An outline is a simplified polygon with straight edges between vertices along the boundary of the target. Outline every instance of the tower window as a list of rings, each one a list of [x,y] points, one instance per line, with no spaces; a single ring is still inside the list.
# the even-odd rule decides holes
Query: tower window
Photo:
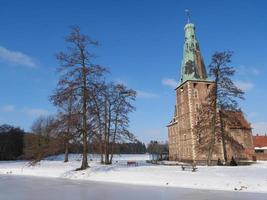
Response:
[[[198,98],[198,90],[194,90],[194,98]]]
[[[201,144],[202,140],[201,142],[202,137],[201,139],[201,135],[202,134],[198,133],[198,144]]]
[[[197,104],[199,103],[195,104],[195,111],[198,112],[199,108],[199,104]]]

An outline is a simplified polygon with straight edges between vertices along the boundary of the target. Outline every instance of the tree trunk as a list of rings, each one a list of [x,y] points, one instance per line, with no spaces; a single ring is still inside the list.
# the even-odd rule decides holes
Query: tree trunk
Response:
[[[105,143],[105,164],[110,164],[109,161],[109,136],[107,135]]]
[[[102,150],[101,151],[101,164],[104,164],[104,156]]]
[[[109,163],[112,164],[113,157],[114,151],[114,147],[115,141],[114,137],[111,145],[111,148],[110,159]]]
[[[87,145],[87,133],[83,133],[83,139],[82,137],[83,143],[83,154],[81,168],[79,169],[83,170],[89,167],[87,157],[88,148]]]
[[[87,133],[86,121],[86,117],[84,114],[83,119],[83,133],[82,137],[83,145],[83,155],[81,167],[81,170],[83,170],[89,167],[87,158],[88,148]],[[85,105],[86,107],[86,102]]]
[[[211,164],[212,160],[213,149],[215,142],[215,137],[216,127],[215,129],[216,123],[216,113],[214,117],[213,115],[212,123],[212,127],[210,140],[208,148],[207,164],[209,166],[211,166],[212,162]]]
[[[87,87],[86,72],[85,63],[83,63],[83,98],[82,96],[83,104],[82,108],[83,110],[82,114],[83,120],[82,118],[83,124],[83,131],[82,135],[83,147],[83,155],[81,167],[80,169],[83,170],[89,167],[87,157],[88,149],[87,134],[87,108],[86,87]],[[83,55],[83,50],[81,53],[82,57]]]
[[[99,142],[100,150],[101,160],[101,164],[104,164],[104,154],[103,156],[104,152],[103,138],[102,129],[101,118],[100,113],[100,109],[97,102],[95,98],[93,98],[93,99],[95,103],[96,110],[98,122],[99,130]]]
[[[114,151],[114,147],[116,139],[117,130],[118,126],[118,115],[116,115],[115,122],[115,127],[113,136],[112,141],[111,151],[110,164],[112,164],[113,157]]]
[[[104,140],[105,144],[104,149],[105,147],[105,159],[104,163],[106,164],[110,164],[109,161],[109,147],[110,131],[111,114],[110,105],[109,103],[106,98],[105,103],[105,135]]]
[[[68,162],[69,161],[68,157],[69,151],[69,142],[68,139],[65,143],[65,151],[64,162]]]
[[[212,115],[211,132],[211,136],[208,148],[207,165],[210,166],[211,166],[212,162],[213,148],[214,148],[215,140],[216,128],[217,110],[217,88],[218,78],[216,78],[214,87],[215,87],[211,99],[212,97],[212,110],[213,114]]]
[[[115,137],[115,133],[113,139],[111,146],[110,159],[109,163],[112,164],[113,157],[114,151]]]
[[[100,142],[100,148],[101,160],[101,164],[104,164],[104,155],[103,142],[101,137]]]
[[[228,160],[227,157],[227,152],[225,138],[224,125],[222,113],[223,112],[219,111],[220,124],[221,132],[222,142],[223,148],[223,150],[224,160],[226,164]]]

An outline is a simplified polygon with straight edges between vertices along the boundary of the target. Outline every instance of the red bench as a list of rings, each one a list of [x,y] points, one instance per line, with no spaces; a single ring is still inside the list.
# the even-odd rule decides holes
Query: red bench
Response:
[[[138,163],[135,161],[127,161],[127,166],[138,166]]]

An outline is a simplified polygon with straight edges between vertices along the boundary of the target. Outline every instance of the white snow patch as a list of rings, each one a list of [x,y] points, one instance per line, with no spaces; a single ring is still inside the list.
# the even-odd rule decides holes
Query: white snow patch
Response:
[[[69,163],[63,163],[63,155],[49,157],[35,166],[29,166],[27,161],[0,161],[0,174],[7,174],[24,175],[50,177],[56,177],[87,180],[111,182],[136,184],[175,187],[193,188],[215,190],[238,190],[252,192],[262,192],[267,193],[267,162],[261,162],[248,166],[229,167],[225,166],[214,166],[210,167],[204,166],[198,166],[197,172],[186,171],[182,171],[180,166],[149,165],[144,161],[149,159],[148,154],[140,155],[114,155],[114,165],[101,165],[99,161],[100,159],[98,155],[89,155],[89,161],[90,168],[83,171],[74,171],[81,165],[81,155],[71,154]],[[127,161],[138,161],[138,166],[127,166]]]

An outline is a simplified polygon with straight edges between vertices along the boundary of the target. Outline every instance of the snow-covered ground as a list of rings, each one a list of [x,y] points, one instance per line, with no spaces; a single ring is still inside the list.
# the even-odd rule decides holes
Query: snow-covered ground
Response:
[[[89,157],[92,161],[89,162],[90,168],[83,171],[75,171],[81,164],[81,156],[72,154],[68,163],[63,163],[63,156],[54,156],[42,161],[35,166],[29,166],[29,163],[25,161],[5,161],[0,162],[0,174],[25,175],[49,177],[54,177],[100,181],[135,184],[174,187],[197,188],[201,189],[232,190],[255,192],[262,192],[267,193],[267,162],[261,162],[248,166],[228,167],[230,166],[214,166],[210,167],[204,166],[198,166],[197,172],[186,171],[182,171],[180,166],[167,166],[146,164],[145,160],[148,160],[149,156],[147,155],[116,155],[114,158],[114,164],[108,166],[100,165],[99,160],[99,156],[90,155]],[[134,160],[138,162],[139,166],[127,166],[127,161]]]

